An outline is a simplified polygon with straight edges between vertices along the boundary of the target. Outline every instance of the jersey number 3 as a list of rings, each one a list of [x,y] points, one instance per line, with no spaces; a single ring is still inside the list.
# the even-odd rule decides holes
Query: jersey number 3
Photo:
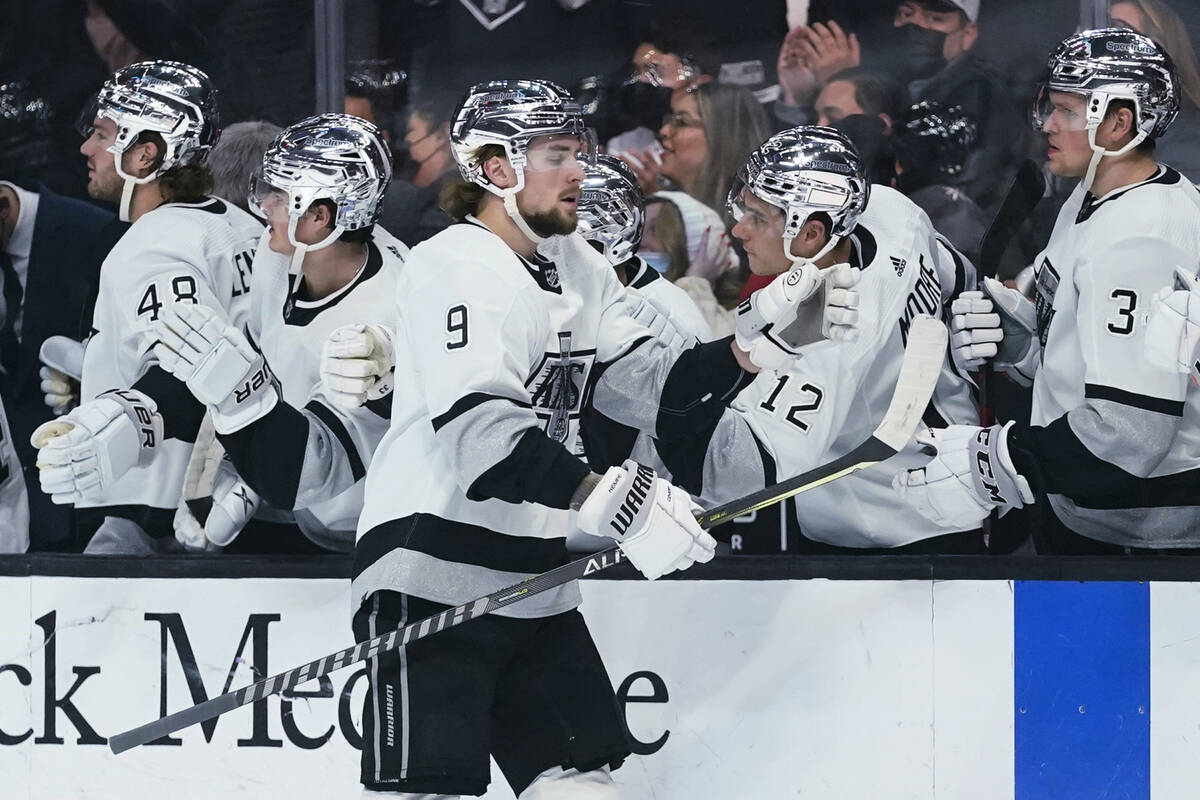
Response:
[[[150,321],[156,321],[159,317],[159,312],[163,305],[159,298],[158,281],[149,284],[140,299],[136,310],[137,317],[149,315]],[[188,275],[173,277],[170,283],[173,302],[189,302],[194,304],[198,303],[196,296],[197,287],[194,278]]]
[[[1113,334],[1124,335],[1129,335],[1133,332],[1135,319],[1134,312],[1137,307],[1137,293],[1129,289],[1118,288],[1113,290],[1110,296],[1116,305],[1116,317],[1109,317],[1107,324],[1107,330]]]

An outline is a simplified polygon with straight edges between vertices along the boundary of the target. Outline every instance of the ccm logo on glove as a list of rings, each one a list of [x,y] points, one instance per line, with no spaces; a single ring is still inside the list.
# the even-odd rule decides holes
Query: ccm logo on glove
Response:
[[[998,504],[1004,504],[1008,502],[1001,494],[993,471],[989,453],[989,447],[992,428],[982,428],[978,433],[976,439],[981,448],[976,454],[977,467],[982,486],[987,490],[990,500]]]

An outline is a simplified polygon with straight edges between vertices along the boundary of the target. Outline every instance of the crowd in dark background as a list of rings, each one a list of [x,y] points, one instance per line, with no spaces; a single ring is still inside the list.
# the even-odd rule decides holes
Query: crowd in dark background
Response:
[[[344,0],[345,110],[378,123],[389,134],[397,163],[381,224],[410,247],[450,224],[436,203],[439,186],[456,172],[448,147],[449,118],[458,97],[470,82],[507,77],[547,77],[572,89],[584,104],[601,143],[632,165],[653,205],[643,249],[663,258],[663,273],[689,291],[718,336],[730,331],[729,309],[756,287],[725,233],[732,224],[722,200],[747,153],[776,130],[807,123],[833,124],[853,139],[871,165],[873,181],[896,186],[926,210],[941,233],[976,260],[981,238],[1018,166],[1043,148],[1029,125],[1029,104],[1048,52],[1081,23],[1078,0],[813,0],[807,4],[767,0]],[[312,3],[288,0],[0,0],[0,179],[56,197],[88,199],[77,122],[104,79],[123,65],[146,59],[175,59],[207,71],[221,91],[222,140],[211,159],[220,196],[243,205],[247,173],[278,130],[316,110],[316,28]],[[1182,115],[1158,147],[1158,159],[1200,182],[1200,75],[1190,33],[1200,29],[1200,5],[1169,0],[1122,0],[1100,22],[1131,26],[1161,42],[1179,67],[1183,97]],[[121,227],[109,217],[83,238],[53,282],[63,299],[39,298],[32,282],[24,285],[25,339],[57,333],[81,339],[87,334],[87,288]],[[25,341],[21,364],[5,375],[2,389],[17,441],[48,415],[36,383],[36,341]],[[1067,187],[1051,182],[1045,199],[998,266],[1001,277],[1014,279],[1042,245]],[[72,549],[53,534],[65,513],[46,504],[34,477],[29,487],[33,518],[49,532],[34,537],[34,549]],[[27,323],[42,312],[55,318],[52,326]]]

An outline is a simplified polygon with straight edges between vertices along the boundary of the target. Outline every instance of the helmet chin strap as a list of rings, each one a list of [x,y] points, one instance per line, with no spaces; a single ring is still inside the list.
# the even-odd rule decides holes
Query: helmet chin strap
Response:
[[[289,275],[299,275],[302,270],[302,263],[305,256],[308,252],[323,249],[336,241],[345,230],[344,225],[337,224],[325,238],[315,244],[308,244],[298,241],[296,237],[296,229],[298,222],[298,217],[290,216],[289,220],[288,235],[289,241],[294,248],[289,265]]]
[[[537,234],[530,228],[527,222],[517,207],[516,195],[519,189],[515,188],[503,190],[503,201],[506,212],[524,236],[533,242],[536,248],[550,239]]]
[[[834,235],[830,237],[828,242],[813,257],[805,257],[793,255],[791,251],[791,247],[794,237],[785,237],[783,240],[783,249],[786,256],[791,263],[789,270],[805,264],[811,264],[816,265],[816,262],[833,250],[840,242],[842,237]]]
[[[137,178],[125,172],[123,168],[122,162],[125,151],[117,152],[110,150],[114,155],[114,168],[119,177],[124,180],[119,206],[119,220],[123,222],[130,222],[131,207],[135,186],[146,184],[156,179],[161,171],[162,167],[141,178]],[[173,155],[173,147],[168,145],[163,160],[164,165]]]
[[[1146,139],[1148,134],[1144,131],[1139,131],[1133,139],[1119,150],[1111,151],[1099,146],[1096,142],[1096,126],[1088,125],[1088,142],[1093,153],[1082,183],[1085,192],[1090,191],[1099,165],[1103,157],[1116,157],[1128,153]]]

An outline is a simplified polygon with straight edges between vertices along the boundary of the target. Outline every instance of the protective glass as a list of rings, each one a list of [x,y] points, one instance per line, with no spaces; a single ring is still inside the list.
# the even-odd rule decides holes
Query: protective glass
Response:
[[[743,185],[739,188],[735,187],[735,191],[731,192],[727,201],[727,208],[735,221],[740,224],[744,223],[757,232],[766,232],[778,227],[778,232],[782,234],[782,212],[772,207],[768,213],[754,207],[748,206],[744,199],[748,190]]]
[[[258,216],[271,222],[286,223],[288,219],[288,211],[289,199],[288,192],[272,185],[263,176],[261,166],[250,176],[248,202],[250,210]]]
[[[594,131],[588,129],[584,134],[555,134],[532,138],[526,150],[526,170],[534,172],[550,172],[578,166],[594,164],[598,150]]]
[[[1050,89],[1043,85],[1036,95],[1032,113],[1034,128],[1042,132],[1049,125],[1057,130],[1066,131],[1081,131],[1087,128],[1086,101],[1083,96],[1056,92],[1052,94]]]

